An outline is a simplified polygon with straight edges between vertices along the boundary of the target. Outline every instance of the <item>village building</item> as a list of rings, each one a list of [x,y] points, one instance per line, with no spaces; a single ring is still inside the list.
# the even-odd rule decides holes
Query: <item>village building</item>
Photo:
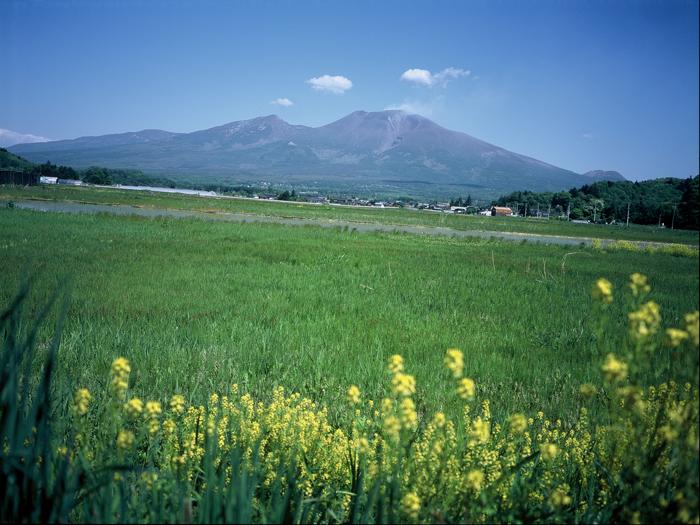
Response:
[[[491,215],[494,216],[512,216],[513,214],[513,210],[509,207],[505,207],[493,206],[491,209]]]

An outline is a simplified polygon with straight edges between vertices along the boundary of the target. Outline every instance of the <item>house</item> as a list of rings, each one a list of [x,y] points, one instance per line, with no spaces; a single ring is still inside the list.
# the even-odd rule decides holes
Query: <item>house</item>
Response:
[[[71,185],[78,186],[83,185],[83,182],[79,180],[75,179],[59,179],[61,178],[57,179],[57,184],[62,185]]]
[[[467,207],[457,206],[451,206],[451,211],[456,214],[466,214],[467,212]]]
[[[512,209],[509,207],[505,207],[493,206],[491,209],[491,215],[494,216],[512,216],[513,214]]]
[[[40,176],[40,178],[39,182],[42,184],[57,184],[58,177]]]

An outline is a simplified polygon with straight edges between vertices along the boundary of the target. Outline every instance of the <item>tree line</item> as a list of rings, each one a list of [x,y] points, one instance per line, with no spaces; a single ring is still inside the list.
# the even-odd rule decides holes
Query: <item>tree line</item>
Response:
[[[508,206],[521,215],[534,216],[547,213],[551,216],[604,223],[626,223],[629,215],[629,223],[699,230],[699,176],[683,179],[669,177],[638,182],[626,181],[601,181],[560,192],[544,192],[518,191],[502,196],[492,203],[498,206]]]

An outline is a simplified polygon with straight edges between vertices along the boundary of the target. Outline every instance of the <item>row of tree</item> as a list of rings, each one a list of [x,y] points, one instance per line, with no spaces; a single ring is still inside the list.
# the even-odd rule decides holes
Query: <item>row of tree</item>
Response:
[[[652,225],[663,225],[670,227],[699,230],[699,176],[687,179],[663,178],[639,182],[623,181],[602,181],[561,192],[543,192],[517,191],[501,197],[492,203],[498,206],[508,206],[522,215],[533,216],[548,213],[552,216],[565,217],[574,220],[586,220],[609,223],[626,223],[628,218],[630,223]]]

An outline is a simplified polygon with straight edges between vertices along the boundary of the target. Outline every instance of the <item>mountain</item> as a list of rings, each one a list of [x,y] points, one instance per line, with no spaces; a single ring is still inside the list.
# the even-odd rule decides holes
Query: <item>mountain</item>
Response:
[[[616,181],[626,181],[625,177],[616,171],[593,170],[584,173],[583,176],[588,177],[597,181],[603,180]]]
[[[515,190],[555,191],[590,183],[592,176],[578,174],[482,141],[464,133],[448,130],[424,117],[395,110],[376,112],[358,111],[325,126],[313,127],[289,124],[275,115],[239,121],[192,133],[175,133],[153,130],[13,146],[11,150],[37,162],[49,161],[79,168],[95,165],[117,168],[138,169],[151,174],[205,182],[265,182],[345,191],[442,196],[466,193],[489,197]]]

